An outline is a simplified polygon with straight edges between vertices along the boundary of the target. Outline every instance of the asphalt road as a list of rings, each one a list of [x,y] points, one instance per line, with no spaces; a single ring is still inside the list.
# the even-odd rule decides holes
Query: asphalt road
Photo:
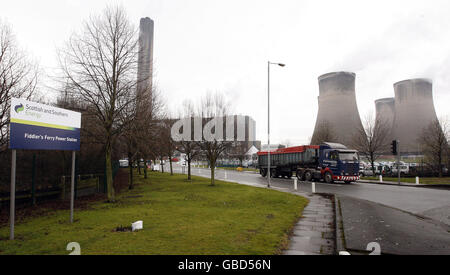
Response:
[[[342,196],[338,196],[344,225],[344,232],[346,244],[346,250],[353,254],[366,250],[369,243],[376,242],[380,245],[380,252],[385,254],[406,255],[450,255],[450,235],[449,231],[450,227],[443,226],[428,219],[421,219],[416,216],[400,210],[395,209],[368,201]]]
[[[423,188],[373,184],[363,183],[354,183],[350,184],[340,183],[328,184],[321,182],[315,182],[316,193],[328,193],[346,196],[369,201],[405,211],[418,215],[427,217],[444,223],[450,226],[450,190],[443,190],[428,188]],[[216,169],[216,177],[221,180],[225,179],[226,172],[226,180],[254,185],[267,185],[267,179],[254,172],[239,172],[231,170]],[[289,179],[271,178],[271,184],[277,187],[290,189],[294,190],[294,178]],[[192,168],[192,174],[206,177],[210,177],[210,170],[206,169]],[[298,185],[299,190],[311,192],[311,182],[299,182]],[[174,168],[177,173],[181,173],[181,167],[174,164]]]

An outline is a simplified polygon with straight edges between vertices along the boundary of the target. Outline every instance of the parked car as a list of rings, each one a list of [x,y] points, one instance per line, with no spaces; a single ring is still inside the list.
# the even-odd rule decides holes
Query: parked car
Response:
[[[360,177],[364,177],[373,176],[374,174],[373,175],[373,170],[369,167],[361,169],[360,169],[359,173]]]
[[[410,171],[409,170],[409,166],[405,164],[400,164],[400,176],[409,175]],[[392,167],[391,171],[391,175],[398,175],[398,165],[396,164],[395,163]]]
[[[375,174],[374,174],[371,166],[370,165],[363,169],[360,169],[360,173],[359,171],[360,176],[365,177],[370,176],[387,175],[391,173],[391,170],[389,166],[387,165],[375,165]]]

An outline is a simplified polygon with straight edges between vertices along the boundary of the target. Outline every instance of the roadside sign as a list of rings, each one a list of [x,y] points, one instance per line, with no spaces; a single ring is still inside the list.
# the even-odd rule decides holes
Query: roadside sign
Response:
[[[23,99],[11,98],[10,125],[10,149],[17,149],[46,150],[61,150],[80,151],[80,145],[81,113],[29,101]]]
[[[14,240],[15,214],[16,165],[16,149],[45,150],[72,150],[71,196],[70,207],[70,222],[73,223],[74,195],[75,162],[76,152],[80,150],[81,113],[16,98],[11,98],[10,115],[10,149],[12,149],[11,176],[10,207],[10,240]]]

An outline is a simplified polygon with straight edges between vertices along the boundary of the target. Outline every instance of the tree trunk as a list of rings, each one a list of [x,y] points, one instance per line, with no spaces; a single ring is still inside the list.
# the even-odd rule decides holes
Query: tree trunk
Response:
[[[170,170],[170,174],[173,175],[172,159],[171,156],[170,158],[169,156]]]
[[[163,158],[161,158],[160,164],[162,171],[161,169],[162,173],[164,173],[164,167],[163,162]]]
[[[141,174],[141,169],[140,164],[141,162],[140,159],[139,155],[137,160],[138,172],[140,176]]]
[[[371,153],[370,158],[371,166],[372,168],[373,176],[376,176],[375,172],[374,159],[373,155]]]
[[[112,152],[111,144],[108,142],[106,146],[106,178],[107,190],[107,194],[108,202],[115,202],[115,195],[113,183],[112,167],[111,158],[111,150]]]
[[[211,171],[211,186],[214,186],[215,184],[215,163],[213,164],[212,162],[210,166],[211,168],[210,167]]]
[[[188,160],[188,180],[191,180],[191,161],[189,157]]]
[[[144,166],[144,179],[147,179],[147,161],[145,161]]]
[[[131,152],[128,152],[129,168],[129,188],[130,190],[133,189],[133,167],[131,159],[132,159],[132,155]],[[131,166],[130,164],[131,162]]]

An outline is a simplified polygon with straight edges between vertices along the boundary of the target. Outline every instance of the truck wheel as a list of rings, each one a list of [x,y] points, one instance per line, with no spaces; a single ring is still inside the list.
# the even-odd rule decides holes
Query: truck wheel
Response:
[[[312,181],[312,175],[311,171],[306,171],[304,174],[305,181]]]
[[[264,177],[268,176],[267,175],[267,170],[263,169],[261,171],[261,175]]]
[[[333,179],[331,174],[330,172],[326,172],[324,176],[324,179],[326,183],[333,183]]]
[[[297,170],[296,172],[296,176],[299,181],[302,181],[303,180],[303,176],[300,170]]]

